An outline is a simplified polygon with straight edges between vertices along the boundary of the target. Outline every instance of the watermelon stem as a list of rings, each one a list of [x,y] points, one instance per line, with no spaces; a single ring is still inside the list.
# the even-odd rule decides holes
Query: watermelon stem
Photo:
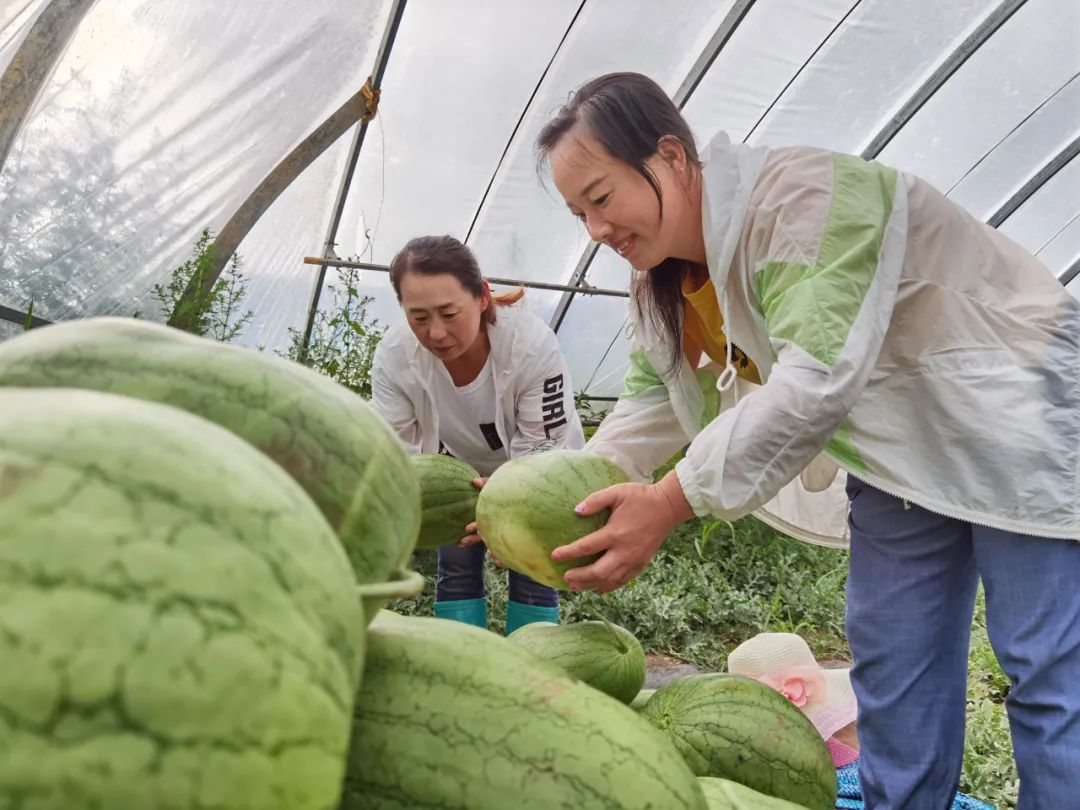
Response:
[[[619,652],[624,654],[629,652],[629,647],[625,641],[603,614],[593,607],[590,612],[603,623],[610,633],[615,644]]]

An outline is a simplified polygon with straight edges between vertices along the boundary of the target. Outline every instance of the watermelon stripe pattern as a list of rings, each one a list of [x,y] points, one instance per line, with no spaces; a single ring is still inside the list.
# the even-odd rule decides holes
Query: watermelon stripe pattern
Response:
[[[789,800],[812,810],[831,810],[836,802],[837,780],[831,757],[823,740],[809,720],[781,694],[753,679],[723,674],[691,675],[660,688],[641,711],[641,715],[666,733],[696,775],[730,779],[767,795]]]
[[[477,628],[440,619],[395,617],[375,621],[369,629],[367,666],[356,706],[352,747],[342,806],[343,810],[579,810],[583,807],[598,810],[706,810],[698,782],[667,740],[632,711],[507,640]]]
[[[262,352],[225,345],[150,322],[119,318],[97,318],[63,323],[25,333],[0,345],[0,387],[61,387],[97,390],[173,405],[229,429],[275,461],[307,492],[340,537],[360,583],[384,582],[409,561],[419,527],[419,485],[408,455],[395,433],[370,406],[346,388],[306,367]]]
[[[3,807],[82,810],[137,808],[224,810],[328,810],[337,801],[344,772],[353,700],[362,669],[365,626],[353,575],[337,537],[310,499],[280,468],[228,431],[172,407],[88,391],[0,389],[0,798]]]
[[[600,490],[630,480],[618,466],[604,458],[580,450],[553,450],[520,457],[504,464],[490,477],[479,497],[476,512],[479,533],[496,557],[509,567],[553,588],[568,589],[564,577],[566,570],[593,562],[595,556],[558,564],[550,559],[551,551],[601,528],[607,521],[609,511],[587,517],[578,515],[572,510],[587,496]]]
[[[472,483],[480,474],[470,465],[453,457],[442,454],[422,454],[412,457],[419,481],[421,493],[421,526],[416,548],[423,549],[458,543],[465,535],[465,526],[474,521],[479,492]]]
[[[510,640],[522,646],[597,689],[626,704],[634,700],[644,683],[646,675],[645,654],[639,641],[627,630],[619,626],[590,621],[565,625],[546,623],[535,623],[524,626],[509,636]]]

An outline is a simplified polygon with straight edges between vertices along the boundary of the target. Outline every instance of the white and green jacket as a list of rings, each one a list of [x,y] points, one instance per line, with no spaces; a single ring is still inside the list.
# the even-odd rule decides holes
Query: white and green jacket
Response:
[[[675,469],[694,512],[733,519],[752,512],[803,540],[842,544],[847,532],[843,475],[831,480],[821,454],[849,473],[886,492],[944,515],[1024,534],[1080,539],[1080,305],[1032,255],[955,205],[921,179],[856,157],[803,147],[770,150],[733,144],[721,133],[703,154],[703,216],[709,268],[729,336],[758,366],[764,385],[759,388],[732,379],[732,366],[716,374],[682,366],[669,372],[670,347],[631,301],[631,364],[625,392],[588,447],[611,458],[642,480],[689,440],[689,449]]]

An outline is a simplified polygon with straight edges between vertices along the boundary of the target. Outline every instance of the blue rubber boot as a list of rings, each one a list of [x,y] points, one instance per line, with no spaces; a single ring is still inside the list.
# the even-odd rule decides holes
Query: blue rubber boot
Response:
[[[529,605],[510,600],[507,604],[506,627],[504,634],[508,635],[528,623],[541,622],[559,623],[559,606],[541,606]]]
[[[435,617],[461,622],[487,630],[487,597],[444,601],[436,601],[434,607]]]

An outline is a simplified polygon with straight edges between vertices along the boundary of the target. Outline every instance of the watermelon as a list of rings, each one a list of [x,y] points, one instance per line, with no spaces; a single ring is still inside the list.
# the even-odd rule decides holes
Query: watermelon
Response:
[[[343,810],[374,809],[458,808],[472,810],[575,810],[579,808],[631,810],[678,808],[705,810],[704,797],[695,777],[668,741],[636,713],[503,637],[464,624],[436,618],[396,617],[376,620],[369,628],[367,662],[355,709],[355,719],[342,804]]]
[[[160,325],[135,319],[97,318],[69,322],[31,331],[0,345],[0,387],[68,387],[115,393],[176,406],[230,430],[266,454],[295,479],[316,504],[341,539],[361,586],[397,579],[399,584],[393,595],[406,595],[417,581],[400,571],[410,558],[419,527],[419,485],[408,455],[395,433],[373,409],[348,389],[304,366],[254,350],[225,345]]]
[[[321,810],[335,806],[344,772],[354,697],[362,669],[365,624],[345,552],[325,518],[295,482],[263,455],[225,429],[165,405],[88,391],[0,389],[0,738],[0,806],[54,810],[133,808],[232,810]]]
[[[608,518],[609,509],[592,516],[579,516],[572,510],[588,495],[615,484],[628,482],[628,477],[617,465],[599,456],[576,450],[553,450],[516,458],[502,465],[488,480],[478,499],[476,514],[479,533],[496,558],[508,567],[552,588],[568,589],[564,575],[569,569],[594,562],[595,556],[560,562],[553,561],[550,555],[555,548],[572,542],[602,527]]]
[[[638,640],[626,629],[602,621],[589,621],[564,625],[542,622],[525,625],[511,634],[508,638],[592,686],[628,705],[636,696],[644,683],[646,671],[644,650]]]
[[[474,521],[479,492],[472,483],[480,474],[470,465],[453,457],[443,454],[422,454],[412,457],[420,485],[421,499],[421,526],[416,548],[432,548],[444,545],[455,544],[465,536],[465,526]]]
[[[703,790],[709,810],[800,810],[800,806],[791,802],[759,793],[739,783],[724,779],[708,777],[699,777],[699,783]]]
[[[641,711],[641,715],[666,733],[696,775],[730,779],[764,794],[784,799],[814,810],[832,810],[837,794],[837,779],[831,756],[823,739],[803,713],[779,693],[753,679],[725,674],[701,674],[686,677],[661,687]]]
[[[648,701],[657,690],[655,689],[641,689],[629,705],[633,709],[639,711],[644,708],[644,707]]]

